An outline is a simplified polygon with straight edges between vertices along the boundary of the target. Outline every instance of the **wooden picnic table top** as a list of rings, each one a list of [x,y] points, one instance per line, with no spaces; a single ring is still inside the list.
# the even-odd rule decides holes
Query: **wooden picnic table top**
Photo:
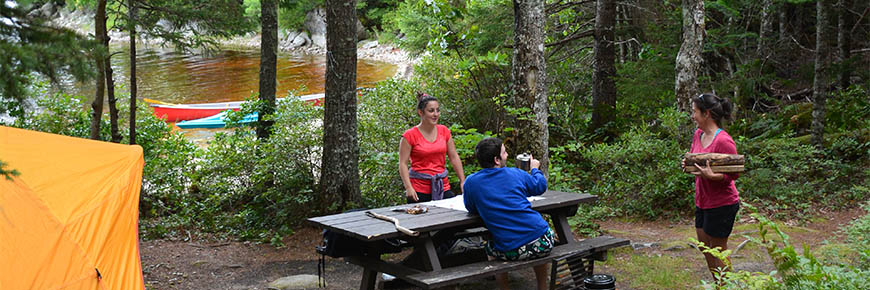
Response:
[[[463,211],[429,205],[428,203],[420,203],[420,205],[428,207],[428,213],[413,215],[402,212],[396,212],[392,209],[408,208],[407,204],[371,209],[367,211],[399,219],[400,225],[414,231],[424,233],[437,230],[462,226],[467,227],[484,225],[478,216]],[[397,231],[393,223],[367,216],[364,210],[311,218],[306,220],[319,227],[339,232],[363,241],[375,241],[389,238],[408,237],[402,233]],[[543,194],[541,199],[531,200],[532,208],[540,212],[545,212],[564,209],[583,203],[590,203],[597,200],[597,196],[586,194],[555,191],[548,191]],[[567,216],[573,215],[575,213],[568,213]],[[462,198],[460,194],[457,198]]]

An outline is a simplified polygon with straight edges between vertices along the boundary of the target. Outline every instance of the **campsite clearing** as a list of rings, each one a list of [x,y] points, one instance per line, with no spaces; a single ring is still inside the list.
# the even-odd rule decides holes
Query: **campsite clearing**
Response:
[[[302,274],[317,275],[317,261],[319,257],[313,249],[320,242],[321,231],[313,228],[303,228],[284,240],[286,247],[279,249],[267,244],[220,241],[207,236],[191,235],[176,239],[142,240],[140,245],[146,288],[151,289],[266,289],[266,284],[281,277]],[[633,251],[626,249],[611,255],[607,263],[596,264],[596,273],[608,273],[616,276],[618,289],[650,289],[645,274],[632,272],[632,264],[670,258],[683,259],[690,267],[688,275],[695,281],[710,280],[703,263],[703,257],[694,249],[673,250],[665,251],[669,246],[679,244],[685,245],[692,233],[689,218],[678,222],[658,221],[652,222],[612,220],[600,221],[602,228],[610,230],[606,234],[627,238],[637,245],[655,243],[659,245]],[[805,243],[814,249],[827,239],[834,240],[829,233],[836,233],[838,229],[866,213],[860,208],[845,211],[824,213],[825,218],[814,219],[811,223],[801,225],[789,221],[784,228],[795,245]],[[326,277],[329,285],[326,289],[358,289],[361,268],[338,259],[327,258]],[[773,267],[765,253],[753,247],[747,246],[737,253],[743,257],[734,259],[736,269],[769,272]],[[511,281],[519,290],[524,285],[533,285],[534,278],[532,270],[511,272]],[[489,279],[463,285],[460,289],[492,289],[495,283]],[[743,220],[735,232],[752,231],[755,227]],[[745,239],[736,236],[729,245],[734,248]],[[650,259],[631,259],[641,255]]]

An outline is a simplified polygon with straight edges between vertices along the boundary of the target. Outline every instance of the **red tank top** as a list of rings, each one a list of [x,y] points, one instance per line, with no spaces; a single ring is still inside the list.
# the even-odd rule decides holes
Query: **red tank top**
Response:
[[[432,175],[439,174],[445,170],[447,147],[447,143],[451,136],[450,130],[445,125],[436,125],[437,134],[435,142],[430,142],[424,138],[422,134],[416,126],[404,131],[403,136],[411,147],[410,160],[412,169],[417,172]],[[431,185],[429,180],[411,178],[410,181],[415,191],[420,193],[431,194]],[[450,190],[449,182],[447,176],[443,180],[445,191]]]

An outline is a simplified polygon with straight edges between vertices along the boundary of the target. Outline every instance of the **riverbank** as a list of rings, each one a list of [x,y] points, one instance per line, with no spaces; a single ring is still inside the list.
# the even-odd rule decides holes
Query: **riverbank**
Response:
[[[381,44],[378,40],[364,39],[358,42],[357,54],[359,59],[390,63],[397,67],[394,78],[407,79],[413,75],[413,66],[419,61],[419,57],[415,57],[404,51],[397,46],[390,44]],[[92,35],[94,31],[94,12],[81,9],[71,10],[53,7],[44,6],[37,10],[51,20],[53,25],[70,29],[82,35]],[[302,55],[326,55],[326,48],[318,45],[318,41],[311,41],[316,36],[309,36],[307,32],[282,30],[279,33],[279,54]],[[217,39],[218,47],[246,50],[260,50],[260,33],[249,33],[245,35],[227,39]],[[144,49],[154,49],[163,48],[164,44],[159,39],[147,39],[140,36],[137,40],[137,48]],[[109,35],[111,45],[126,45],[129,41],[129,35],[125,32],[110,30]]]

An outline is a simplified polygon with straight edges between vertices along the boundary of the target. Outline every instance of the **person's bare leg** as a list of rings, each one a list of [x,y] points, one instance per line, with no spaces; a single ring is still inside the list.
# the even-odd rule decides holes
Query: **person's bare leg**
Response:
[[[543,290],[548,289],[549,268],[549,264],[544,264],[533,267],[535,274],[537,282],[537,290]]]
[[[696,232],[698,237],[698,240],[704,243],[706,247],[713,248],[720,247],[720,251],[724,251],[727,250],[727,242],[728,238],[719,238],[713,237],[709,235],[701,228],[696,228]],[[725,269],[725,264],[723,261],[708,253],[704,253],[705,259],[709,270],[714,277],[716,277],[715,273],[720,269],[723,269],[727,271],[731,269]]]
[[[509,287],[508,274],[506,273],[495,274],[496,281],[500,289],[504,290],[508,290],[511,288]]]

